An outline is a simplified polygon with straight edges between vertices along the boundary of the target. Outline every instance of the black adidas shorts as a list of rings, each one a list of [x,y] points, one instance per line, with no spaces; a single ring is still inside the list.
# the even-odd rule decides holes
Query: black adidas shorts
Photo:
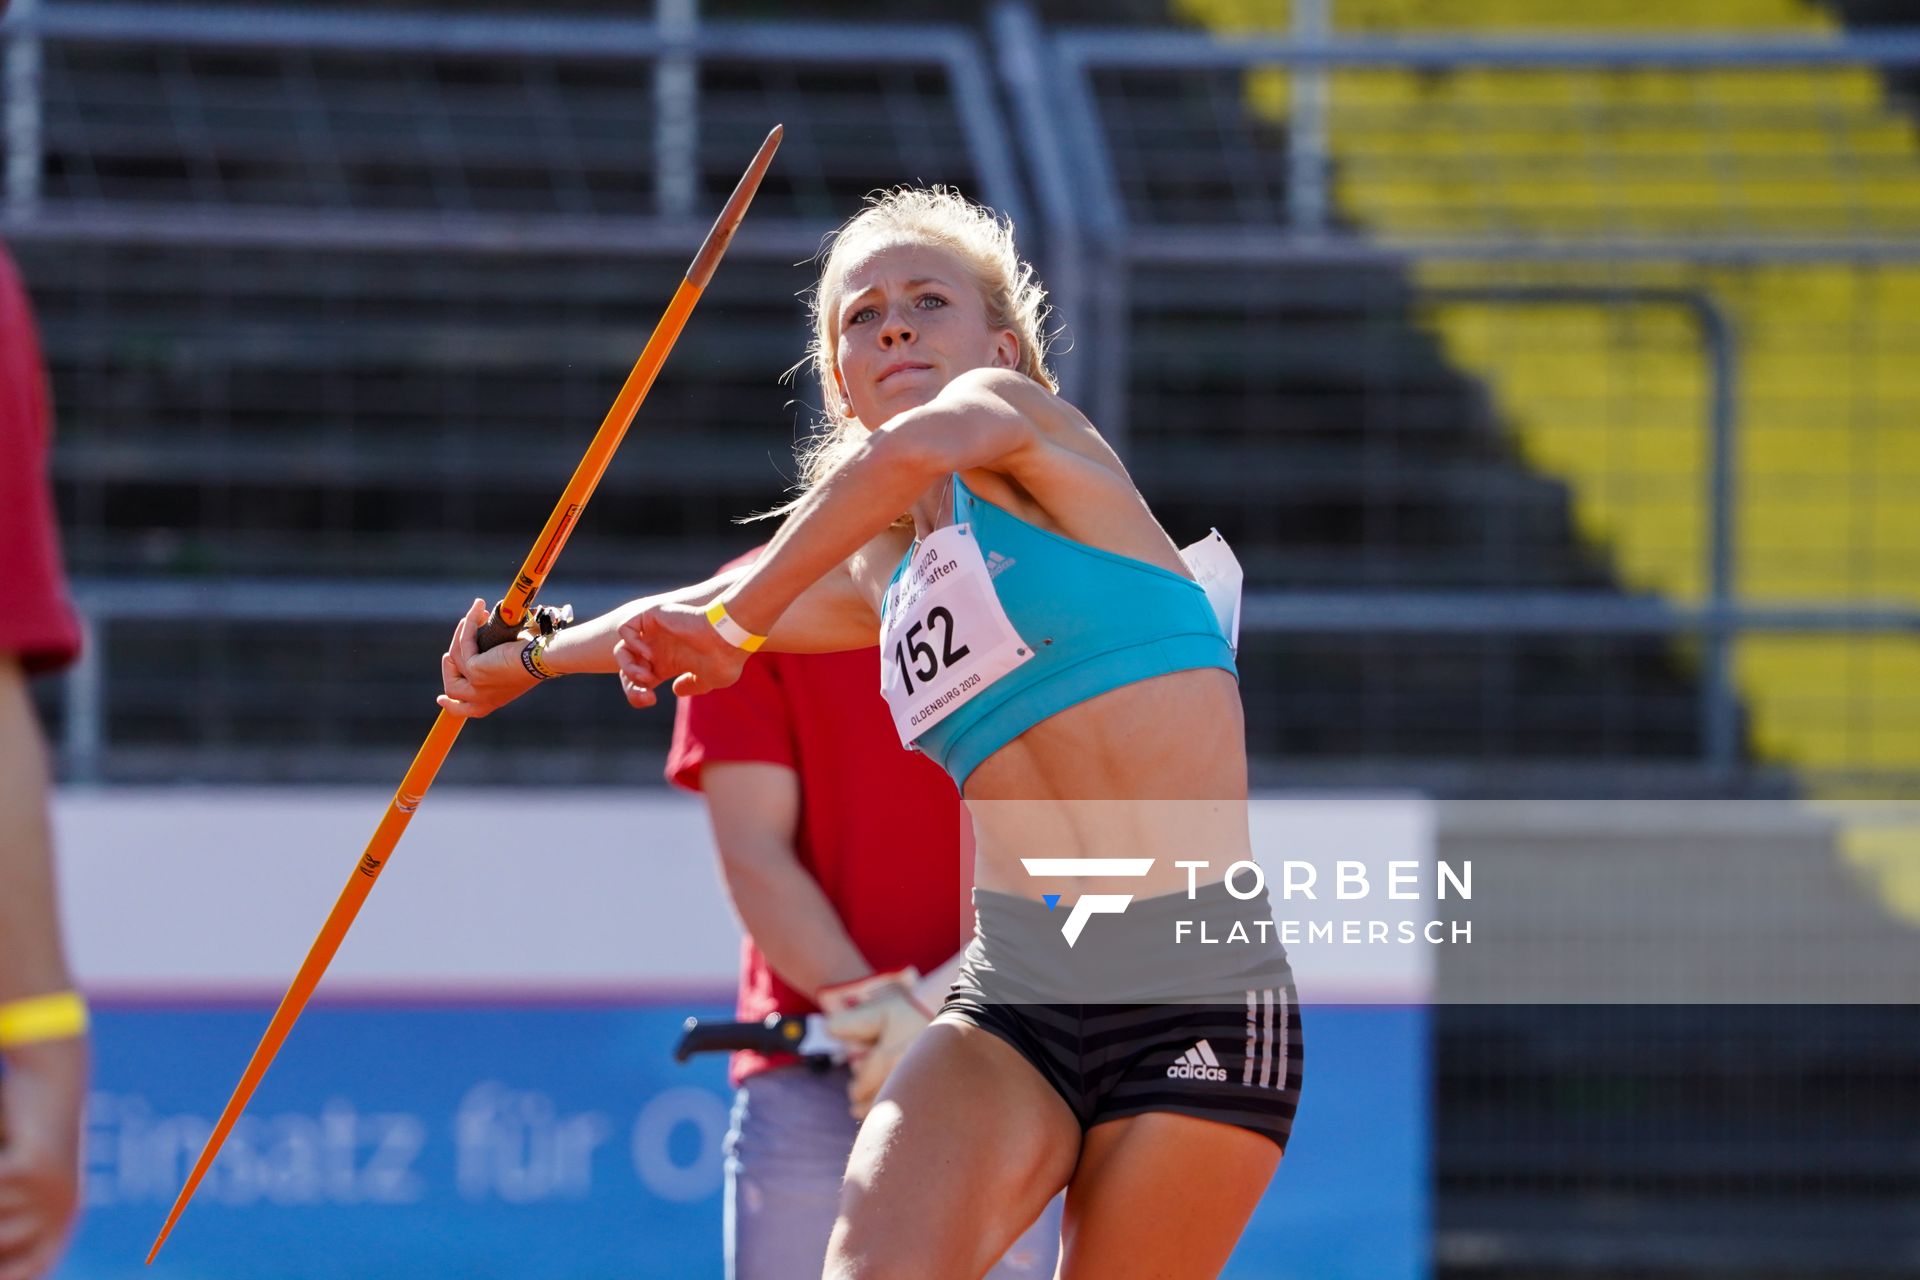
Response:
[[[1284,1151],[1299,1101],[1303,1068],[1302,1019],[1290,968],[1279,943],[1171,950],[1175,919],[1208,919],[1213,936],[1224,936],[1232,920],[1271,914],[1265,898],[1240,902],[1215,884],[1191,899],[1183,892],[1133,903],[1124,914],[1091,918],[1077,945],[1068,950],[1060,933],[1061,917],[1040,903],[976,890],[977,929],[940,1016],[980,1027],[1009,1044],[1041,1073],[1072,1109],[1084,1129],[1109,1120],[1160,1110],[1240,1126],[1268,1137]],[[1102,996],[1085,1003],[1057,997]]]

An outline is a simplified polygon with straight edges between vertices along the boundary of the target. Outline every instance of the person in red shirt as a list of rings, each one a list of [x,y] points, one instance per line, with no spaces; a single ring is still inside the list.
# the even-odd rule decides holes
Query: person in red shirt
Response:
[[[875,679],[877,652],[866,649],[827,654],[770,654],[727,691],[679,701],[666,773],[671,783],[704,793],[729,894],[745,927],[737,1015],[743,1020],[818,1012],[823,992],[911,967],[924,975],[908,989],[836,1015],[827,1026],[856,1050],[852,1066],[817,1073],[793,1058],[737,1052],[729,1070],[736,1094],[726,1160],[726,1253],[730,1280],[781,1280],[820,1273],[837,1210],[841,1180],[859,1125],[888,1072],[946,994],[970,920],[958,792],[940,768],[900,747]],[[1061,1207],[1057,1199],[989,1274],[1004,1279],[1054,1275]],[[751,562],[756,551],[722,570]]]
[[[45,380],[28,301],[10,257],[0,248],[0,545],[7,555],[9,607],[0,617],[0,1280],[28,1280],[51,1273],[78,1203],[81,1110],[87,1082],[86,1011],[66,967],[58,931],[47,807],[48,771],[44,745],[27,692],[27,676],[66,666],[79,651],[79,629],[66,593],[46,476],[46,455],[50,426]]]

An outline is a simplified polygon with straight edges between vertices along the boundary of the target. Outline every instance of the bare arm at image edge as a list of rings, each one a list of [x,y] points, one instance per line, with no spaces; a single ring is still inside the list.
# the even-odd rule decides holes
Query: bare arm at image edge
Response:
[[[81,1115],[87,1082],[87,1044],[83,1035],[17,1045],[0,1053],[0,1280],[35,1280],[50,1273],[64,1243],[78,1200]],[[48,776],[44,747],[18,659],[0,654],[0,1005],[65,991],[72,985],[59,940],[47,800]]]

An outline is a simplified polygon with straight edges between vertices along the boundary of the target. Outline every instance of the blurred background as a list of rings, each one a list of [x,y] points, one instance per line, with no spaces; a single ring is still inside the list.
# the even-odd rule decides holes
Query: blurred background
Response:
[[[211,1116],[325,908],[260,859],[315,847],[318,886],[349,870],[431,719],[437,656],[459,608],[501,595],[696,247],[765,132],[787,141],[544,597],[586,611],[698,576],[766,535],[734,520],[778,503],[819,393],[790,368],[819,240],[877,186],[954,184],[1014,218],[1056,305],[1063,390],[1119,448],[1176,541],[1218,526],[1249,578],[1241,664],[1256,785],[1424,807],[1432,851],[1512,838],[1501,810],[1451,801],[1560,801],[1551,839],[1594,858],[1656,853],[1636,801],[1790,802],[1832,816],[1769,838],[1730,831],[1754,855],[1835,871],[1823,920],[1920,922],[1920,7],[1910,0],[1050,0],[967,5],[608,0],[295,7],[12,0],[4,43],[4,235],[32,289],[53,383],[55,485],[73,590],[90,631],[85,659],[37,691],[54,746],[81,975],[102,1000],[99,1111]],[[1519,1277],[1920,1275],[1920,1018],[1912,1006],[1439,1006],[1331,1014],[1293,1154],[1229,1275]],[[350,1078],[365,1111],[449,1113],[473,1100],[492,1054],[521,1069],[527,1162],[568,1107],[625,1108],[609,1147],[635,1159],[593,1185],[506,1201],[421,1119],[419,1193],[273,1195],[271,1177],[169,1245],[172,1275],[493,1274],[451,1242],[485,1240],[503,1275],[718,1275],[718,1171],[650,1182],[627,1124],[662,1096],[665,1166],[704,1168],[718,1075],[677,1074],[654,1044],[687,1012],[725,1003],[729,943],[689,969],[668,918],[622,951],[560,967],[537,999],[477,946],[471,966],[437,963],[451,942],[395,952],[360,972],[370,991],[319,1010],[288,1045],[284,1107],[320,1117],[354,1054],[412,1053],[406,1081]],[[730,928],[700,853],[705,831],[659,788],[669,719],[568,681],[468,731],[403,854],[420,854],[430,809],[490,811],[542,858],[636,824],[680,832],[674,859],[708,922]],[[155,960],[135,920],[170,916],[171,866],[219,846],[238,860],[193,891],[210,931],[258,911],[288,921],[259,951]],[[99,1166],[93,1211],[66,1274],[130,1276],[179,1179],[136,1193]],[[638,901],[665,858],[595,863]],[[1378,1163],[1308,1164],[1363,1134]],[[250,1262],[192,1270],[218,1235]],[[390,1262],[311,1260],[379,1239]],[[538,809],[547,788],[586,788],[568,807]]]

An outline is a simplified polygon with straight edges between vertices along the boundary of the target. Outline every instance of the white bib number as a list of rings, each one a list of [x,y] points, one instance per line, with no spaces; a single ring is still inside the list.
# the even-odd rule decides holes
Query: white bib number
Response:
[[[993,588],[982,553],[967,524],[941,527],[917,546],[907,571],[889,589],[884,612],[881,688],[904,746],[912,742],[1011,670],[1032,659],[1033,653],[1014,630]]]

